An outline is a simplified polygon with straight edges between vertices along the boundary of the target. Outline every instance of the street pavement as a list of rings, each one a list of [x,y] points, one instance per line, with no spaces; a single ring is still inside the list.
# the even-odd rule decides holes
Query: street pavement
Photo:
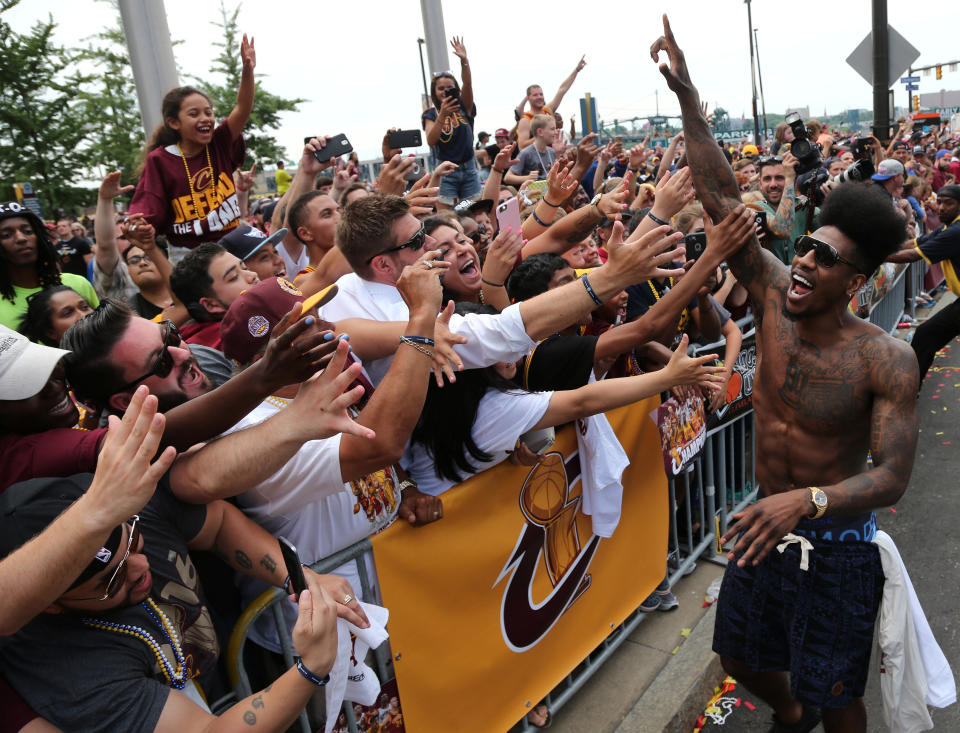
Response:
[[[919,400],[920,432],[916,459],[908,489],[895,508],[878,511],[878,523],[896,542],[935,637],[953,668],[955,679],[960,668],[960,536],[956,523],[960,515],[959,460],[954,452],[960,444],[960,340],[955,340],[938,355],[923,385]],[[752,733],[770,730],[772,710],[741,686],[725,693],[719,714],[706,720],[702,733]],[[868,713],[868,732],[873,733],[887,732],[883,721],[877,669],[878,661],[874,656],[865,701]],[[944,709],[931,709],[931,715],[937,731],[960,731],[960,704]]]

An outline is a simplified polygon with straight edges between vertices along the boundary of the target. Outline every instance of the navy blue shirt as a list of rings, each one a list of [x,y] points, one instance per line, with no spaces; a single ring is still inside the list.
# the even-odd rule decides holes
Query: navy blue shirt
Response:
[[[459,164],[472,160],[474,155],[472,126],[477,112],[475,103],[468,117],[462,110],[455,112],[452,117],[446,119],[442,126],[438,144],[433,149],[437,161],[449,161]],[[431,108],[422,113],[422,123],[425,129],[425,120],[437,121],[437,109]]]

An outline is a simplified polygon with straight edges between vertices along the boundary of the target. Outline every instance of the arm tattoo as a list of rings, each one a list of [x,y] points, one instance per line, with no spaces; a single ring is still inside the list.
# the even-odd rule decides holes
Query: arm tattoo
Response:
[[[277,569],[277,564],[275,560],[268,554],[260,560],[260,564],[269,572],[273,572]]]
[[[585,207],[581,216],[582,218],[576,222],[574,230],[566,236],[565,240],[569,245],[574,245],[579,243],[592,232],[595,226],[593,222],[594,216],[592,211],[589,207]]]
[[[247,554],[241,550],[235,550],[235,558],[238,564],[245,569],[252,569],[252,562]]]
[[[781,239],[787,238],[791,238],[793,230],[796,213],[795,209],[796,187],[791,183],[786,185],[783,192],[781,201],[776,213],[773,223],[770,227],[772,234]]]
[[[246,711],[243,715],[243,719],[246,724],[250,726],[254,726],[256,724],[257,718],[255,714],[251,711]]]
[[[258,696],[254,698],[251,702],[253,709],[261,709],[265,707],[265,703],[263,701],[262,695],[258,695]]]

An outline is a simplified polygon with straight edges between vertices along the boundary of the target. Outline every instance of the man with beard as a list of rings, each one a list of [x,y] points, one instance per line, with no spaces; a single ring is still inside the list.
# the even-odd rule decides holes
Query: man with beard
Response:
[[[736,515],[721,542],[735,541],[721,588],[714,639],[725,670],[775,709],[773,731],[811,731],[822,717],[826,733],[866,731],[866,713],[862,700],[884,577],[877,548],[871,541],[876,530],[875,509],[895,503],[907,487],[917,442],[917,361],[909,346],[846,310],[851,296],[902,240],[902,222],[882,192],[855,184],[843,184],[829,194],[814,235],[798,237],[789,271],[753,239],[726,258],[738,281],[747,288],[757,309],[759,359],[753,393],[756,423],[758,500]],[[664,33],[650,48],[654,62],[664,50],[670,62],[658,66],[681,104],[688,159],[703,207],[715,222],[742,206],[735,178],[702,113],[698,93],[690,78],[683,55],[664,15]]]

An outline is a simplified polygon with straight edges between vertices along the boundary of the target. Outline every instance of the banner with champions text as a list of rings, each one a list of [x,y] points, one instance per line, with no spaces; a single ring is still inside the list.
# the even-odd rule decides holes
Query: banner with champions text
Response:
[[[653,591],[665,574],[668,533],[668,494],[657,427],[648,417],[659,397],[608,413],[609,420],[631,462],[624,475],[621,521],[610,539],[593,535],[590,518],[581,511],[582,496],[575,426],[563,428],[542,463],[533,467],[502,463],[443,494],[444,519],[419,529],[400,522],[371,539],[383,600],[390,613],[389,634],[406,730],[411,733],[507,731],[568,674]]]

